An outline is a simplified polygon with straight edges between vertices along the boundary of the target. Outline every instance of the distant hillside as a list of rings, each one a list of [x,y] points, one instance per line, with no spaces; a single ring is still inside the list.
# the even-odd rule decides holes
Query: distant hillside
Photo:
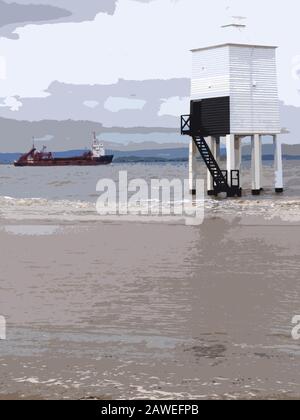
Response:
[[[299,157],[300,155],[300,144],[290,145],[284,144],[282,150],[284,156],[292,156]],[[266,144],[264,145],[263,146],[263,155],[273,155],[274,151],[273,145],[271,144]],[[243,155],[248,156],[246,155],[251,155],[251,146],[246,144],[243,148]]]
[[[145,161],[149,160],[151,161],[155,160],[157,161],[180,160],[187,160],[188,156],[188,148],[172,148],[170,149],[161,149],[128,151],[106,150],[107,154],[113,154],[115,158],[114,161],[116,162],[120,161],[124,162],[129,161]],[[0,153],[0,164],[8,164],[12,163],[20,157],[22,153]],[[82,155],[86,150],[80,149],[82,150],[73,150],[62,152],[56,152],[53,154],[57,157],[61,157],[74,156]]]
[[[150,162],[187,161],[188,159],[188,147],[176,147],[174,148],[161,148],[141,150],[115,150],[107,149],[107,154],[114,154],[114,162]],[[283,145],[283,156],[287,159],[300,159],[300,145]],[[20,157],[21,153],[0,153],[0,164],[10,164]],[[63,157],[80,155],[87,150],[79,149],[53,153],[57,157]],[[263,160],[269,160],[273,159],[273,145],[263,145]],[[243,148],[243,155],[245,160],[250,160],[251,156],[251,146],[246,144]],[[226,152],[224,148],[221,149],[221,154],[224,159]]]

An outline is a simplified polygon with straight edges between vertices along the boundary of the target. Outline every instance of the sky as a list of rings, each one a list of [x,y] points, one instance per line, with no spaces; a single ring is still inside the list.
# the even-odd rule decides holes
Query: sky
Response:
[[[263,1],[259,0],[143,0],[87,0],[83,1],[65,0],[0,0],[0,116],[19,120],[68,119],[97,121],[106,126],[175,126],[177,115],[188,112],[189,94],[189,83],[191,75],[191,49],[224,41],[237,41],[279,46],[277,53],[279,90],[280,99],[286,104],[300,107],[300,26],[298,22],[300,4],[294,0]],[[230,33],[220,27],[232,21],[232,16],[245,16],[246,31]]]

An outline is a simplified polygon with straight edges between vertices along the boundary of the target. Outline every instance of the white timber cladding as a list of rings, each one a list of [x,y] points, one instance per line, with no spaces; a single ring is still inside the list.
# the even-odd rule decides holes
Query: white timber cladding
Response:
[[[276,48],[256,47],[230,46],[230,93],[231,115],[231,132],[241,134],[254,134],[259,133],[271,134],[280,133],[280,125],[279,104],[277,83],[276,60]]]
[[[191,93],[192,100],[230,96],[230,118],[231,134],[280,134],[280,121],[276,64],[276,48],[259,46],[228,44],[205,49],[193,50],[193,65]]]
[[[191,94],[192,100],[229,96],[230,94],[230,83],[229,60],[229,47],[219,47],[219,48],[196,51],[193,54],[192,77],[191,87],[192,91]]]

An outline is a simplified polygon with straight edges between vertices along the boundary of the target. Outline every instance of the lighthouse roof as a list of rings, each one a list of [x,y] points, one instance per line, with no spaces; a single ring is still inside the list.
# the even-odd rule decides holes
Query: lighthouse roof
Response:
[[[229,46],[235,46],[249,48],[259,48],[272,49],[276,49],[279,47],[275,46],[265,45],[249,44],[241,43],[237,43],[227,42],[229,43],[212,44],[214,45],[205,46],[198,48],[191,49],[191,52],[204,51],[204,50],[215,49],[224,47]]]

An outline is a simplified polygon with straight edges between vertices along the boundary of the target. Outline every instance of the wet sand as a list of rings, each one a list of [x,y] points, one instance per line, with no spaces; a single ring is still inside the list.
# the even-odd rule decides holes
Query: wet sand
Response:
[[[222,217],[218,214],[207,218],[202,226],[187,226],[178,224],[109,222],[89,223],[16,222],[2,220],[0,228],[1,255],[0,290],[0,314],[7,318],[7,341],[0,341],[0,398],[68,399],[89,398],[107,399],[144,398],[169,399],[280,398],[300,398],[300,342],[293,341],[291,334],[293,317],[300,314],[300,227],[300,223],[285,223],[254,216],[250,218]]]

